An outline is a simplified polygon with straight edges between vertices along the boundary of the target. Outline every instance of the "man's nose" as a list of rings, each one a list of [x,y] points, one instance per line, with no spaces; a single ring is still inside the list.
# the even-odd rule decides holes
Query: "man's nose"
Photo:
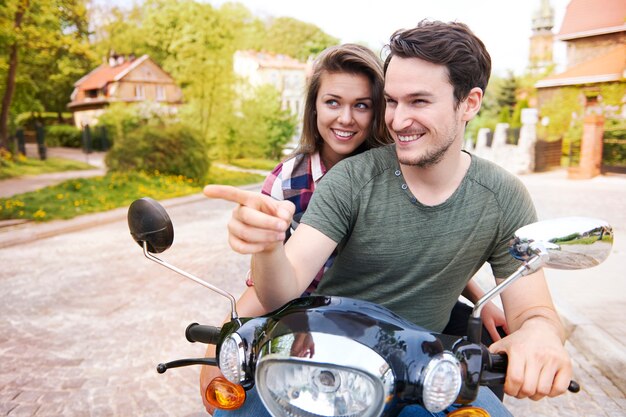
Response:
[[[393,131],[401,131],[409,127],[412,123],[408,110],[405,105],[398,104],[391,112],[390,117],[390,123],[387,123]]]

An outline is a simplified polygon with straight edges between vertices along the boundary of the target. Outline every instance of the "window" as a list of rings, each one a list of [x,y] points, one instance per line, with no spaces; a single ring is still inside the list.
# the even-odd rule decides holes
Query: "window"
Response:
[[[166,99],[165,90],[164,86],[161,85],[157,85],[156,88],[156,100],[160,101],[164,101]]]
[[[143,99],[144,97],[144,90],[143,85],[137,84],[139,85],[135,85],[135,98],[139,99]]]
[[[85,97],[88,98],[97,98],[98,96],[98,89],[90,89],[85,91]]]

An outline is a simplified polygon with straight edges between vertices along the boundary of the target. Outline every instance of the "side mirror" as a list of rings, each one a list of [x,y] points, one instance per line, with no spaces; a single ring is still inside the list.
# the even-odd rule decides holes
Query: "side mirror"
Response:
[[[129,228],[132,237],[139,245],[143,247],[143,242],[146,242],[148,251],[152,253],[160,253],[166,250],[172,245],[174,237],[174,231],[172,223],[168,214],[164,208],[156,201],[148,197],[145,197],[134,201],[130,206],[127,215]]]
[[[550,268],[570,270],[589,268],[600,264],[607,258],[611,250],[614,236],[611,226],[604,221],[592,218],[576,217],[567,217],[538,222],[525,226],[516,231],[510,246],[510,254],[520,260],[527,261],[536,255],[542,256],[542,266]]]
[[[471,316],[468,322],[468,341],[479,343],[481,339],[482,325],[480,314],[484,305],[507,288],[521,277],[533,273],[543,267],[568,270],[589,268],[598,265],[607,258],[611,250],[613,242],[613,229],[607,222],[597,219],[581,217],[569,217],[542,221],[530,224],[519,229],[515,232],[509,247],[510,255],[525,262],[512,274],[485,294],[481,299],[476,302]]]
[[[174,231],[172,222],[165,208],[158,202],[148,197],[144,197],[136,200],[129,206],[128,215],[128,223],[131,235],[136,242],[143,248],[144,256],[149,259],[217,293],[229,299],[231,306],[231,320],[238,320],[238,316],[236,310],[236,301],[231,294],[223,290],[156,257],[152,254],[163,252],[172,245],[174,237]]]

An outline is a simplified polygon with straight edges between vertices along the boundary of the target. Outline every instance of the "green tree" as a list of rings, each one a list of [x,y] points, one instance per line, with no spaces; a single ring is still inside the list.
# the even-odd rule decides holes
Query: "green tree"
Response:
[[[73,82],[92,65],[92,57],[88,44],[87,17],[84,0],[9,0],[0,9],[0,26],[4,30],[0,40],[0,49],[7,65],[1,68],[4,81],[0,88],[3,94],[2,109],[0,113],[0,146],[6,146],[9,131],[8,127],[11,119],[21,112],[52,110],[61,114],[69,100]],[[7,27],[12,27],[9,33],[4,32]]]
[[[3,41],[8,41],[8,46],[9,57],[7,61],[6,81],[4,85],[4,91],[1,105],[0,116],[0,149],[7,147],[8,141],[8,122],[9,110],[15,89],[15,84],[18,62],[18,53],[21,40],[22,28],[22,24],[25,14],[29,7],[29,0],[20,0],[13,8],[9,7],[5,4],[2,9],[5,19],[7,14],[14,16],[13,21],[13,37],[7,36],[3,36]],[[11,27],[4,18],[2,26],[4,28]]]
[[[278,91],[270,85],[263,85],[255,89],[255,94],[242,102],[240,115],[235,118],[231,129],[234,133],[234,141],[230,138],[229,148],[226,153],[227,158],[252,157],[276,159],[280,157],[283,147],[295,133],[296,119],[286,110],[281,109],[280,96]]]
[[[506,123],[510,122],[512,113],[516,103],[517,85],[517,81],[515,75],[510,71],[507,77],[502,80],[502,83],[496,93],[496,101],[499,108],[500,121]]]
[[[318,54],[329,46],[339,44],[339,39],[332,37],[313,24],[303,22],[293,18],[287,17],[279,17],[270,21],[267,30],[266,41],[264,46],[266,50],[287,55],[303,61]]]

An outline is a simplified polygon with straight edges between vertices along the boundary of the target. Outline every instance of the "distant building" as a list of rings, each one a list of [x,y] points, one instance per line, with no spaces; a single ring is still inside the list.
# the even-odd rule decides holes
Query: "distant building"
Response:
[[[98,118],[110,103],[118,102],[133,103],[151,101],[174,107],[182,102],[182,91],[175,83],[174,79],[162,69],[147,55],[137,58],[111,55],[107,63],[101,65],[77,81],[68,107],[73,113],[75,125],[80,128],[86,125],[95,125]]]
[[[282,108],[290,110],[292,114],[302,117],[304,104],[304,95],[307,73],[307,64],[285,55],[265,52],[249,51],[236,51],[234,58],[234,72],[243,77],[254,87],[266,84],[274,86],[281,96]]]
[[[533,73],[540,73],[546,70],[549,66],[553,64],[553,48],[554,36],[552,30],[554,26],[554,10],[551,6],[549,0],[541,0],[540,8],[533,13],[532,22],[532,36],[530,37],[529,60],[529,70]]]
[[[296,147],[300,135],[304,110],[305,89],[310,66],[286,55],[265,52],[251,51],[237,51],[234,56],[234,72],[248,81],[248,85],[255,87],[265,84],[272,85],[281,95],[281,108],[290,112],[297,117],[297,124],[296,131],[290,142],[284,147],[284,153],[288,154]],[[252,92],[245,89],[239,93],[244,97]]]
[[[561,88],[572,86],[577,86],[592,90],[606,84],[622,84],[626,95],[626,0],[572,0],[568,5],[561,28],[555,39],[567,42],[567,66],[564,72],[551,75],[537,82],[535,86],[538,90],[538,101],[539,107],[548,100]]]

